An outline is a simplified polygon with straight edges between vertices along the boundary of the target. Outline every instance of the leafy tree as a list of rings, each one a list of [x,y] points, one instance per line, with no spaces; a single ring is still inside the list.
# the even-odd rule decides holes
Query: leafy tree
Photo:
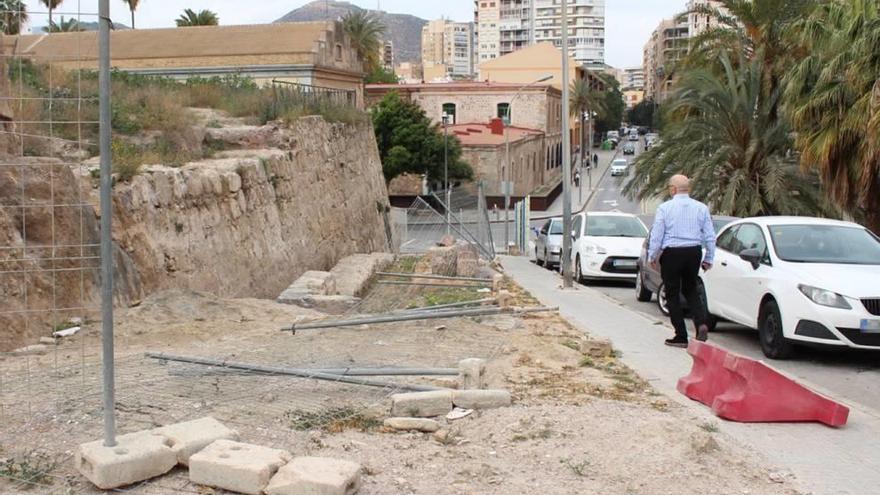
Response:
[[[135,27],[135,11],[139,5],[139,0],[123,0],[123,2],[127,4],[130,10],[131,16],[131,26],[133,30]]]
[[[444,135],[441,127],[432,123],[421,108],[409,101],[405,101],[395,92],[389,92],[372,111],[372,118],[385,178],[387,182],[404,173],[427,174],[428,180],[432,182],[442,181],[444,177]],[[448,170],[450,180],[473,179],[473,170],[461,157],[461,143],[451,133],[448,137]]]
[[[781,98],[781,87],[767,94],[764,85],[762,53],[749,62],[742,53],[735,64],[726,52],[722,52],[718,62],[722,70],[721,77],[712,69],[692,69],[686,72],[664,107],[668,121],[662,143],[639,156],[635,163],[635,172],[623,191],[631,197],[646,198],[662,195],[670,176],[681,172],[692,178],[692,196],[709,204],[715,213],[739,216],[782,214],[814,214],[823,209],[816,178],[803,173],[791,153],[790,130],[783,119],[774,118],[771,114]]]
[[[603,115],[607,109],[605,107],[606,103],[605,96],[602,91],[593,89],[587,79],[578,79],[571,84],[570,91],[570,108],[572,116],[577,116],[581,124],[580,147],[581,150],[588,150],[588,135],[587,131],[588,123],[587,116],[594,114]],[[589,155],[585,151],[581,153],[582,158]]]
[[[652,100],[643,100],[627,112],[627,121],[631,124],[636,126],[651,127],[654,125],[654,118],[656,103]]]
[[[70,18],[66,20],[62,17],[60,23],[56,23],[52,22],[49,26],[43,28],[44,32],[54,33],[61,32],[80,32],[85,30],[75,18]]]
[[[364,62],[364,69],[368,74],[381,68],[379,53],[382,42],[381,38],[387,28],[374,14],[361,10],[349,12],[342,20],[344,30],[350,38],[359,58]]]
[[[0,0],[0,30],[3,34],[12,35],[20,34],[22,25],[28,21],[27,6],[20,0]]]
[[[796,143],[801,152],[801,163],[804,168],[817,170],[830,199],[838,206],[865,220],[867,226],[876,233],[880,231],[880,56],[880,5],[875,1],[853,0],[832,0],[824,3],[798,27],[801,60],[786,77],[786,109],[796,133]]]
[[[611,130],[618,130],[623,120],[625,108],[625,104],[622,93],[617,79],[606,74],[599,75],[607,89],[603,92],[604,98],[603,109],[596,121],[596,132],[604,134]]]
[[[365,81],[368,84],[395,84],[399,82],[397,76],[392,72],[382,67],[378,67],[368,74],[367,75]]]
[[[219,17],[215,12],[205,9],[198,12],[187,8],[184,12],[175,22],[178,27],[207,26],[214,26],[219,25]]]
[[[64,0],[40,0],[40,2],[48,8],[48,18],[50,30],[54,23],[53,20],[53,13],[54,9],[58,7],[62,2]]]

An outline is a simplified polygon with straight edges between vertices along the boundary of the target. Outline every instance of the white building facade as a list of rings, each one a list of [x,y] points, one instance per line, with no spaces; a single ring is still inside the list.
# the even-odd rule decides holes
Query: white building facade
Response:
[[[508,54],[535,43],[550,42],[561,48],[562,32],[561,28],[562,12],[560,0],[475,0],[475,18],[478,51],[477,62],[481,63]],[[578,64],[596,70],[604,68],[605,50],[605,0],[568,0],[568,17],[570,54]]]

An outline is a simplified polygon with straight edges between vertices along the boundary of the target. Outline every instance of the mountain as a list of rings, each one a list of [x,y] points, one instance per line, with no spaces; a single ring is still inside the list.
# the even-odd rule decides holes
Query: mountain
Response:
[[[422,27],[427,24],[426,20],[407,14],[394,14],[381,11],[367,10],[379,17],[386,27],[386,36],[392,41],[395,64],[403,62],[418,62],[421,58],[421,37]],[[336,20],[353,11],[359,11],[366,10],[345,1],[329,0],[316,0],[292,11],[274,22],[302,22]]]

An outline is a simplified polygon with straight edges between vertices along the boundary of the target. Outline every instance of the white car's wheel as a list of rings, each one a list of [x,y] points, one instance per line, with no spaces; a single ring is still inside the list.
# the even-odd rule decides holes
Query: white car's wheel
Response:
[[[651,291],[644,287],[642,270],[638,270],[636,276],[636,283],[635,288],[636,292],[637,300],[641,302],[650,302],[652,295]]]
[[[665,316],[669,316],[668,302],[666,297],[665,286],[661,284],[658,289],[657,296],[657,300],[658,306],[661,312]]]

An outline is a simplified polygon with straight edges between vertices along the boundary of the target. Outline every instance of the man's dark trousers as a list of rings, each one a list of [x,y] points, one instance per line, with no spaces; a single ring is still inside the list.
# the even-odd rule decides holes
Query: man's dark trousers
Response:
[[[671,322],[675,330],[675,338],[687,340],[687,335],[680,295],[684,294],[697,327],[706,323],[706,309],[697,288],[699,271],[702,261],[702,249],[699,245],[690,247],[670,247],[664,249],[660,258],[662,280],[663,280]]]

